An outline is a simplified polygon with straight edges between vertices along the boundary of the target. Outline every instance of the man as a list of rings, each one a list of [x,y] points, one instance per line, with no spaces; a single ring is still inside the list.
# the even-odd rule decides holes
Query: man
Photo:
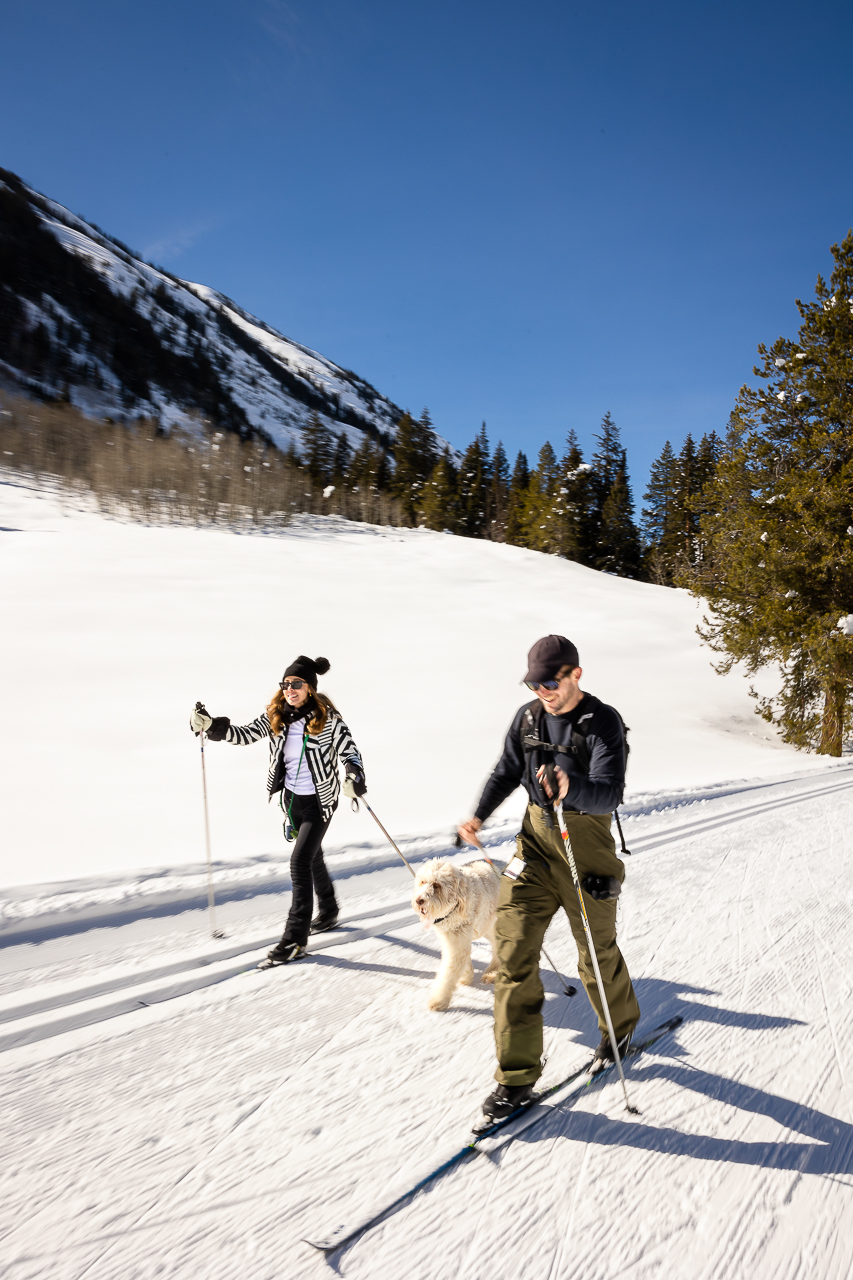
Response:
[[[502,756],[487,783],[474,816],[459,826],[461,839],[473,844],[484,821],[520,783],[530,798],[517,842],[517,856],[502,875],[496,929],[497,955],[501,967],[495,985],[495,1032],[498,1086],[482,1106],[486,1118],[499,1119],[526,1103],[541,1072],[544,992],[539,974],[540,950],[547,926],[560,905],[566,910],[579,953],[579,972],[603,1036],[595,1054],[600,1066],[614,1057],[587,944],[579,903],[553,806],[560,799],[584,895],[584,901],[620,1054],[626,1051],[640,1012],[627,967],[616,943],[616,901],[625,873],[610,832],[612,812],[622,800],[627,750],[622,721],[616,711],[580,689],[581,670],[577,648],[564,636],[550,635],[538,641],[529,652],[525,683],[537,698],[519,710],[510,726]],[[563,749],[553,751],[524,742],[525,737]]]

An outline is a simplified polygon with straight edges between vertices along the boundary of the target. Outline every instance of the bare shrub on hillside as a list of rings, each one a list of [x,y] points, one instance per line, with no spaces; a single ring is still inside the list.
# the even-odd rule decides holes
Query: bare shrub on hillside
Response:
[[[4,472],[27,476],[38,487],[50,489],[69,499],[89,499],[103,513],[148,524],[213,525],[242,530],[281,528],[296,513],[336,515],[352,520],[387,525],[405,524],[397,502],[375,488],[356,489],[340,486],[329,492],[318,487],[299,463],[262,440],[243,441],[232,432],[220,432],[199,420],[194,431],[174,429],[168,436],[154,423],[140,418],[129,426],[90,420],[68,404],[46,404],[0,395],[0,466]]]

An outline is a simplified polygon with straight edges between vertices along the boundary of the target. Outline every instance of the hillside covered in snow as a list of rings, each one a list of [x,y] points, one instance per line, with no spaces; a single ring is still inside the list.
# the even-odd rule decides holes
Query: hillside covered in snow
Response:
[[[0,1236],[7,1280],[317,1279],[380,1280],[847,1280],[853,1268],[853,1120],[848,1066],[853,1035],[851,764],[787,749],[755,715],[741,675],[716,676],[695,633],[698,605],[684,592],[612,577],[550,555],[449,535],[304,516],[276,535],[120,523],[18,484],[0,484],[0,549],[3,823],[0,901],[0,1088],[6,1104],[0,1182]],[[446,1014],[426,1008],[438,947],[410,907],[411,876],[365,814],[341,805],[330,826],[329,860],[343,914],[336,930],[314,937],[300,962],[262,974],[254,966],[280,933],[291,890],[280,813],[265,802],[266,749],[208,745],[219,940],[209,937],[199,750],[187,723],[195,699],[241,723],[257,714],[295,653],[327,654],[332,668],[321,683],[341,708],[365,757],[370,802],[415,865],[435,854],[469,860],[452,846],[453,822],[468,814],[525,690],[518,685],[530,641],[552,630],[578,642],[587,688],[620,708],[632,732],[624,826],[632,851],[619,907],[619,938],[641,1002],[640,1037],[665,1019],[681,1018],[678,1030],[626,1065],[633,1115],[610,1076],[560,1103],[534,1127],[455,1165],[327,1256],[307,1243],[367,1214],[463,1143],[493,1080],[492,989],[480,982],[460,988]],[[584,994],[570,1000],[544,960],[545,1085],[582,1068],[599,1036]],[[522,797],[516,793],[483,829],[488,852],[499,864],[511,857]],[[561,912],[548,929],[547,955],[573,981],[577,952]],[[478,978],[490,957],[480,941],[472,956]]]
[[[560,631],[578,643],[588,689],[619,709],[630,728],[629,794],[633,797],[787,771],[825,768],[829,761],[787,748],[755,713],[742,675],[718,676],[694,630],[702,612],[687,592],[621,579],[540,552],[433,532],[357,524],[325,517],[299,517],[279,534],[239,536],[210,528],[152,527],[108,519],[19,484],[0,484],[0,586],[6,620],[1,652],[7,729],[0,746],[6,793],[0,884],[52,880],[156,866],[181,866],[203,857],[198,746],[186,727],[191,706],[201,698],[212,713],[246,724],[263,710],[285,667],[299,652],[328,656],[332,666],[322,684],[341,709],[365,758],[371,795],[386,826],[404,836],[447,831],[471,811],[515,710],[528,696],[520,681],[528,648],[539,635]],[[279,810],[265,802],[266,749],[210,745],[208,765],[215,858],[224,865],[261,856],[284,857]],[[328,834],[331,847],[348,848],[374,841],[375,829],[342,805]],[[66,748],[45,782],[45,736],[56,715],[58,693]],[[511,821],[522,805],[520,791],[504,805]]]
[[[55,202],[32,190],[12,173],[0,169],[0,372],[9,386],[34,394],[68,398],[84,412],[120,421],[141,416],[156,418],[165,428],[196,414],[243,435],[257,433],[282,449],[299,444],[303,426],[314,413],[335,434],[345,433],[356,449],[366,436],[391,446],[401,410],[358,375],[275,331],[211,287],[185,281],[140,259],[125,246]]]

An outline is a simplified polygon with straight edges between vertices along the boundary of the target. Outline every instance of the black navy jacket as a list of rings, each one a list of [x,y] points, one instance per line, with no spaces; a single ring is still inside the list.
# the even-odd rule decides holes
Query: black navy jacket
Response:
[[[513,720],[506,738],[503,754],[487,782],[474,815],[484,822],[518,785],[523,785],[533,803],[548,808],[553,807],[535,778],[540,764],[553,761],[569,776],[569,791],[563,802],[566,807],[590,814],[611,813],[621,803],[625,780],[626,748],[621,720],[616,711],[590,694],[585,694],[577,706],[564,715],[540,714],[537,737],[553,744],[566,746],[566,753],[552,753],[537,749],[525,752],[522,747],[523,721],[528,704],[520,708]],[[590,755],[588,775],[571,751],[572,733],[575,728],[584,733]]]

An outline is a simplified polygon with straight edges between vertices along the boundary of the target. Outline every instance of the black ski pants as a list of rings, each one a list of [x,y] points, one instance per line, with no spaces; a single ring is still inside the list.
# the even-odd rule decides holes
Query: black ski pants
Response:
[[[324,821],[316,794],[308,795],[293,794],[284,790],[284,810],[290,809],[292,799],[291,822],[298,832],[291,857],[292,902],[280,945],[295,943],[303,947],[307,944],[314,898],[316,893],[319,914],[330,914],[337,909],[334,887],[323,857],[322,844],[330,820]]]

